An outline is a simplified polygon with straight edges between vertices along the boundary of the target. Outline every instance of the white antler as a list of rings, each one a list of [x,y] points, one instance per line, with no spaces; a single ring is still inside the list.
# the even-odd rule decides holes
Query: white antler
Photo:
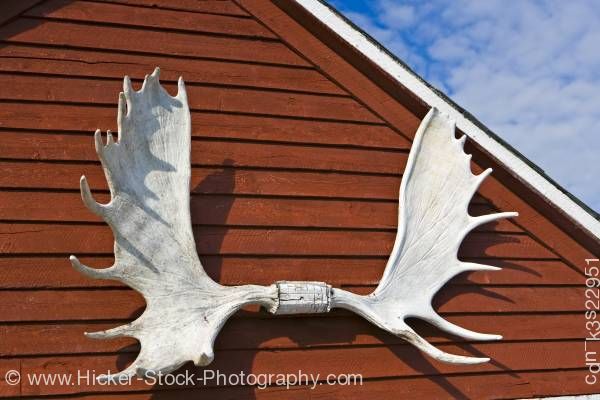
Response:
[[[393,249],[378,287],[370,295],[361,296],[339,289],[332,289],[331,307],[340,307],[354,311],[381,328],[403,338],[437,360],[459,364],[473,364],[487,362],[489,358],[475,358],[449,354],[437,349],[420,336],[406,324],[405,319],[411,317],[420,318],[451,334],[470,340],[499,340],[502,336],[477,333],[457,326],[447,321],[434,311],[431,302],[434,295],[449,279],[462,272],[476,270],[499,270],[497,267],[459,261],[457,255],[460,245],[467,234],[479,225],[502,218],[518,216],[515,212],[500,213],[476,217],[470,216],[467,211],[470,200],[491,169],[477,176],[472,174],[470,167],[471,156],[464,153],[463,148],[466,136],[456,139],[454,123],[442,116],[436,109],[432,109],[423,120],[414,139],[400,189],[398,230]]]
[[[143,294],[147,304],[146,309],[140,317],[129,324],[105,331],[87,334],[92,338],[134,337],[141,343],[141,351],[136,360],[118,375],[143,375],[149,371],[167,373],[192,360],[197,365],[206,365],[213,360],[213,345],[216,335],[229,317],[244,304],[258,303],[270,309],[277,308],[277,285],[266,287],[251,285],[232,287],[221,286],[208,277],[199,261],[191,225],[189,197],[190,171],[190,116],[183,80],[179,78],[177,95],[173,98],[160,86],[158,67],[151,76],[146,76],[141,90],[135,92],[128,77],[124,78],[124,91],[119,95],[118,112],[118,141],[114,140],[111,133],[107,131],[107,142],[103,144],[99,129],[95,134],[96,151],[102,163],[112,196],[109,204],[99,204],[94,201],[85,177],[81,177],[81,195],[86,206],[109,224],[115,237],[115,263],[112,267],[98,270],[81,264],[76,257],[70,256],[73,266],[90,277],[122,281]],[[113,375],[101,377],[105,380],[117,377]]]
[[[278,282],[268,287],[252,285],[229,287],[219,285],[207,276],[198,258],[191,225],[189,200],[191,132],[189,111],[183,81],[179,78],[177,95],[173,98],[159,85],[159,68],[146,78],[140,91],[133,91],[129,77],[124,78],[124,92],[119,95],[117,142],[109,131],[105,145],[98,130],[95,134],[96,151],[102,163],[111,193],[111,202],[99,205],[93,198],[85,177],[81,177],[81,193],[85,205],[109,224],[115,237],[115,264],[108,269],[88,268],[71,255],[72,266],[90,277],[122,281],[143,294],[147,304],[145,312],[130,324],[87,335],[94,338],[135,337],[141,344],[140,354],[128,368],[116,375],[104,375],[101,380],[136,374],[142,376],[151,371],[167,373],[189,361],[205,366],[213,360],[213,341],[226,320],[243,305],[257,303],[278,314],[327,312],[333,307],[345,308],[356,312],[380,327],[403,338],[438,360],[453,363],[481,363],[489,359],[452,355],[435,348],[410,328],[404,320],[409,317],[421,318],[446,331],[470,340],[497,340],[500,336],[477,333],[458,327],[440,317],[431,306],[432,297],[453,276],[468,270],[494,270],[499,268],[459,261],[456,255],[464,237],[477,226],[501,218],[516,216],[516,213],[502,213],[478,217],[469,216],[467,210],[471,198],[491,169],[475,177],[470,171],[470,157],[463,152],[464,136],[460,139],[454,138],[454,125],[433,108],[423,121],[416,135],[400,189],[400,211],[397,237],[382,279],[375,291],[367,296],[361,296],[318,282]]]

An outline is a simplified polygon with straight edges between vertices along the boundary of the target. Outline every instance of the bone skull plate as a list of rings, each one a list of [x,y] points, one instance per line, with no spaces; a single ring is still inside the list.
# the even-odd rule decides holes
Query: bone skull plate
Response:
[[[126,336],[136,338],[142,346],[139,355],[129,367],[115,375],[103,375],[100,380],[158,372],[169,373],[190,360],[201,367],[213,361],[213,344],[218,333],[229,317],[246,304],[259,304],[275,314],[327,312],[332,308],[344,308],[357,313],[379,327],[406,340],[437,360],[459,364],[474,364],[490,360],[449,354],[435,348],[404,322],[409,316],[422,319],[445,331],[468,340],[499,340],[501,336],[476,333],[450,323],[435,312],[431,304],[433,295],[452,277],[464,271],[500,269],[490,266],[460,261],[456,255],[464,237],[477,226],[494,220],[518,215],[512,212],[473,217],[466,212],[470,200],[491,169],[479,175],[471,174],[470,157],[462,151],[466,136],[456,140],[454,124],[433,108],[423,120],[414,139],[400,188],[398,229],[393,249],[378,287],[370,295],[362,296],[319,282],[277,282],[269,286],[248,285],[224,286],[212,280],[205,272],[197,254],[190,217],[190,184],[191,120],[183,79],[179,79],[177,96],[171,97],[160,84],[158,67],[151,75],[146,77],[140,90],[134,91],[128,77],[124,77],[124,88],[118,100],[118,133],[116,141],[108,131],[105,144],[99,130],[95,132],[95,146],[110,188],[111,201],[100,205],[93,198],[85,176],[80,181],[82,198],[86,206],[108,223],[114,234],[115,264],[105,270],[86,267],[74,256],[70,258],[74,268],[93,278],[112,279],[123,282],[142,294],[147,305],[142,315],[131,323],[101,332],[87,333],[88,337],[105,339]]]

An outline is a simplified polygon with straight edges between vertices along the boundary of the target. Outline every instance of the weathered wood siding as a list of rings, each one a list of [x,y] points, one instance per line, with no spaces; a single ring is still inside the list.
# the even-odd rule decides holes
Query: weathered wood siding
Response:
[[[108,198],[105,179],[93,148],[92,132],[97,128],[116,130],[116,105],[122,77],[129,73],[136,85],[159,64],[162,80],[172,93],[178,75],[186,79],[193,123],[192,216],[198,251],[210,275],[223,284],[257,283],[269,284],[278,279],[323,280],[364,294],[375,288],[394,240],[397,215],[397,195],[411,140],[424,112],[407,95],[405,104],[390,95],[277,6],[265,1],[134,0],[80,1],[46,0],[0,27],[0,370],[17,369],[22,373],[120,369],[137,355],[135,340],[93,341],[82,333],[116,326],[139,315],[145,304],[141,296],[118,283],[86,279],[71,268],[67,258],[74,253],[89,265],[110,266],[113,244],[110,229],[83,207],[78,190],[79,175],[86,174],[98,200]],[[494,362],[476,366],[453,366],[433,362],[408,345],[351,314],[335,311],[328,315],[274,318],[253,308],[240,312],[227,324],[217,342],[216,361],[209,367],[223,372],[284,373],[362,373],[364,386],[324,386],[258,390],[246,387],[199,388],[131,386],[120,387],[8,385],[0,380],[0,395],[54,396],[59,395],[130,399],[199,397],[214,398],[470,398],[525,397],[598,391],[584,382],[584,279],[581,271],[590,253],[559,228],[501,175],[490,178],[473,201],[472,213],[519,210],[518,220],[487,224],[468,236],[461,257],[505,267],[502,272],[483,272],[457,278],[442,290],[436,301],[439,311],[451,321],[472,329],[504,335],[505,341],[494,343],[461,343],[417,321],[414,326],[439,347],[455,353],[491,356]],[[491,164],[475,147],[474,171]]]

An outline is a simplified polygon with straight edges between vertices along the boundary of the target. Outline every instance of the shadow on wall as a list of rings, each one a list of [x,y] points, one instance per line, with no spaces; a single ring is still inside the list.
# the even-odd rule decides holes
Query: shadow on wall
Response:
[[[44,20],[35,18],[22,18],[20,15],[37,6],[45,2],[44,6],[47,13],[63,7],[74,1],[72,0],[64,0],[52,3],[44,0],[19,0],[17,1],[4,1],[0,2],[0,40],[6,40],[21,33],[44,23]],[[5,44],[0,44],[1,48]]]

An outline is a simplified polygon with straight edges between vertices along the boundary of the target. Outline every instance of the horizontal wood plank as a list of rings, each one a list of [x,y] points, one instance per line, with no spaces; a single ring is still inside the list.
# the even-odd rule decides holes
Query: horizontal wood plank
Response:
[[[397,203],[401,176],[374,176],[346,173],[324,173],[299,171],[263,170],[232,168],[218,168],[192,167],[191,187],[194,194],[228,194],[274,196],[293,196],[380,200],[384,200]],[[54,189],[79,190],[79,179],[82,174],[86,176],[93,191],[108,190],[106,180],[101,166],[96,163],[30,162],[0,161],[0,188]],[[476,194],[474,198],[479,203],[485,202]]]
[[[237,196],[192,196],[191,203],[192,224],[201,225],[306,227],[368,229],[381,229],[396,230],[398,209],[396,204],[390,203],[363,201],[353,201],[238,197]],[[103,222],[101,218],[89,211],[84,205],[78,193],[5,191],[0,193],[0,220],[15,221]],[[508,219],[504,219],[479,226],[476,230],[514,233],[524,231]],[[484,204],[473,204],[470,208],[471,215],[482,215],[496,212],[491,206]],[[109,194],[100,194],[96,198],[99,203],[107,203],[110,199]],[[55,204],[51,211],[48,204]],[[27,198],[28,202],[22,202],[23,198]]]
[[[204,396],[217,400],[248,398],[260,400],[280,400],[283,392],[287,400],[305,400],[315,398],[359,400],[374,398],[380,400],[396,400],[400,398],[420,398],[445,400],[497,398],[534,398],[574,394],[592,394],[597,390],[594,385],[587,385],[584,381],[587,369],[562,369],[557,370],[523,371],[516,373],[486,373],[474,375],[459,375],[388,378],[370,380],[366,379],[359,385],[328,385],[323,382],[321,385],[296,385],[289,388],[273,385],[264,389],[255,387],[235,386],[190,389],[180,388],[170,388],[163,390],[108,393],[82,394],[78,396],[83,399],[106,400],[122,399],[127,400],[177,400],[187,397],[194,398]]]
[[[360,317],[313,317],[304,316],[291,318],[274,318],[258,320],[251,318],[231,318],[220,333],[214,347],[219,350],[246,349],[291,349],[336,346],[344,347],[357,346],[392,345],[405,343],[401,338],[384,332]],[[0,353],[7,357],[90,354],[139,351],[139,347],[133,338],[124,338],[113,340],[91,340],[85,336],[83,332],[93,332],[112,328],[119,323],[101,322],[88,323],[48,323],[0,325],[0,333],[4,339],[0,344]],[[448,321],[467,328],[478,329],[483,325],[487,331],[502,335],[504,339],[509,341],[578,339],[585,336],[584,315],[574,314],[486,315],[447,316]],[[421,322],[411,320],[411,325],[431,343],[449,343],[458,339]],[[38,340],[32,341],[32,336]]]
[[[297,172],[250,170],[228,168],[207,168],[197,167],[192,169],[192,178],[191,183],[192,193],[221,194],[308,196],[350,198],[359,198],[375,200],[397,200],[400,177],[370,176],[335,173]],[[51,163],[38,162],[28,163],[9,161],[0,161],[0,188],[34,188],[79,190],[79,177],[85,174],[93,190],[108,190],[102,167],[97,164]]]
[[[225,285],[239,285],[251,283],[269,285],[278,280],[323,281],[338,287],[342,285],[376,285],[381,279],[387,259],[386,256],[370,259],[353,259],[329,257],[316,258],[288,257],[268,257],[202,256],[201,261],[208,274],[215,280]],[[0,283],[0,289],[71,288],[86,288],[119,287],[125,286],[118,281],[90,279],[74,270],[66,256],[40,256],[36,257],[20,256],[0,257],[0,273],[3,277]],[[450,282],[456,285],[526,285],[537,286],[560,285],[584,285],[585,279],[579,273],[559,260],[515,260],[466,258],[466,260],[502,267],[502,271],[482,272],[474,272],[460,275]],[[112,256],[100,256],[96,257],[81,257],[81,262],[93,267],[104,268],[113,264],[114,260]]]
[[[192,137],[226,138],[299,143],[307,143],[392,149],[407,149],[411,146],[408,141],[384,125],[357,124],[349,122],[290,119],[275,117],[197,112],[192,112]],[[94,132],[99,127],[117,132],[116,117],[116,107],[108,106],[65,105],[28,103],[26,107],[19,103],[7,102],[0,107],[0,127],[7,128],[46,130],[58,133],[57,131]]]
[[[214,166],[225,165],[241,167],[279,168],[336,171],[382,173],[380,174],[399,174],[403,172],[408,156],[405,152],[309,146],[210,140],[193,140],[191,147],[191,163],[195,166]],[[0,158],[18,160],[98,161],[92,134],[81,135],[65,134],[45,134],[16,131],[0,132],[1,145]]]
[[[139,315],[145,306],[145,302],[140,294],[129,289],[111,289],[97,290],[72,289],[68,290],[3,290],[0,305],[0,322],[66,321],[107,320],[129,320]],[[435,298],[434,304],[440,313],[471,313],[578,312],[585,311],[583,287],[492,287],[479,288],[456,285],[450,285],[442,290]],[[365,295],[373,291],[375,287],[344,287],[349,290]]]
[[[204,13],[211,13],[229,15],[235,15],[239,17],[251,17],[248,13],[238,6],[234,1],[228,0],[204,0],[200,1],[194,0],[179,0],[175,1],[171,0],[94,0],[98,2],[132,5],[149,7],[170,10],[181,10]]]
[[[23,15],[30,17],[42,17],[47,19],[85,22],[89,21],[147,28],[233,35],[277,39],[275,35],[255,20],[250,18],[239,18],[231,16],[210,14],[143,7],[136,7],[132,4],[126,5],[111,3],[99,3],[87,1],[49,0],[27,11]]]
[[[232,254],[255,255],[292,255],[315,256],[377,257],[389,255],[395,238],[395,232],[382,231],[305,229],[249,228],[233,228],[214,226],[193,226],[198,252],[202,255]],[[113,236],[108,226],[99,225],[22,223],[0,223],[0,254],[113,254]],[[459,255],[465,257],[476,257],[549,258],[554,258],[552,253],[526,235],[489,232],[472,232],[464,241]]]
[[[311,66],[307,62],[283,44],[279,42],[198,34],[171,32],[162,32],[145,29],[95,25],[84,23],[49,21],[23,17],[0,28],[0,39],[10,43],[24,43],[125,51],[157,55],[176,56],[186,58],[205,58],[286,65]]]
[[[433,363],[424,357],[412,346],[398,345],[387,347],[348,348],[342,351],[335,349],[292,350],[286,351],[216,351],[215,359],[210,368],[226,374],[232,374],[241,372],[257,374],[282,373],[296,374],[301,370],[325,376],[328,374],[355,373],[363,374],[363,378],[408,377],[419,375],[437,375],[452,372],[456,373],[457,366],[440,363]],[[583,368],[583,361],[579,353],[581,347],[579,341],[566,341],[564,342],[540,342],[492,343],[460,346],[451,344],[440,346],[445,352],[485,354],[497,361],[493,363],[460,366],[460,373],[472,373],[517,371]],[[23,375],[37,373],[72,373],[76,376],[76,371],[114,371],[132,359],[134,355],[130,357],[120,356],[101,356],[81,358],[69,357],[57,357],[21,359],[21,371]],[[131,385],[111,386],[93,384],[42,386],[30,385],[25,381],[21,387],[22,393],[28,395],[62,394],[92,391],[128,391],[150,388],[142,382],[136,382]],[[188,367],[192,371],[201,374],[201,370]]]
[[[586,371],[582,369],[568,370],[561,369],[554,371],[529,371],[514,373],[507,371],[500,373],[465,375],[429,376],[406,379],[387,379],[367,381],[362,385],[337,387],[319,385],[313,390],[309,386],[298,398],[305,398],[306,393],[315,396],[322,392],[324,396],[337,397],[352,400],[374,398],[382,400],[395,400],[399,398],[421,398],[445,400],[470,399],[532,398],[577,394],[595,393],[594,385],[585,384]],[[275,388],[269,393],[256,389],[256,399],[276,399],[281,388]],[[152,398],[165,400],[174,394],[183,395],[176,392],[157,396]],[[219,398],[220,394],[215,393],[215,398]],[[254,391],[246,390],[246,394]],[[223,392],[223,396],[231,395]],[[189,391],[190,395],[195,392]]]
[[[379,119],[352,98],[346,97],[292,93],[286,93],[234,88],[221,88],[187,85],[188,100],[190,109],[195,110],[288,116],[379,123]],[[0,95],[0,99],[5,100],[48,101],[53,102],[80,103],[115,105],[118,94],[123,90],[121,80],[91,80],[79,78],[49,77],[26,75],[0,74],[0,86],[4,87]],[[177,92],[176,85],[167,83],[163,85],[173,96]],[[135,85],[137,90],[141,85],[139,80]]]
[[[0,71],[88,77],[121,78],[126,75],[141,77],[155,69],[158,65],[161,69],[161,80],[165,82],[176,81],[180,75],[189,83],[242,86],[340,95],[347,94],[323,75],[314,69],[252,64],[196,59],[184,59],[124,53],[42,46],[28,46],[8,44],[0,48]]]

